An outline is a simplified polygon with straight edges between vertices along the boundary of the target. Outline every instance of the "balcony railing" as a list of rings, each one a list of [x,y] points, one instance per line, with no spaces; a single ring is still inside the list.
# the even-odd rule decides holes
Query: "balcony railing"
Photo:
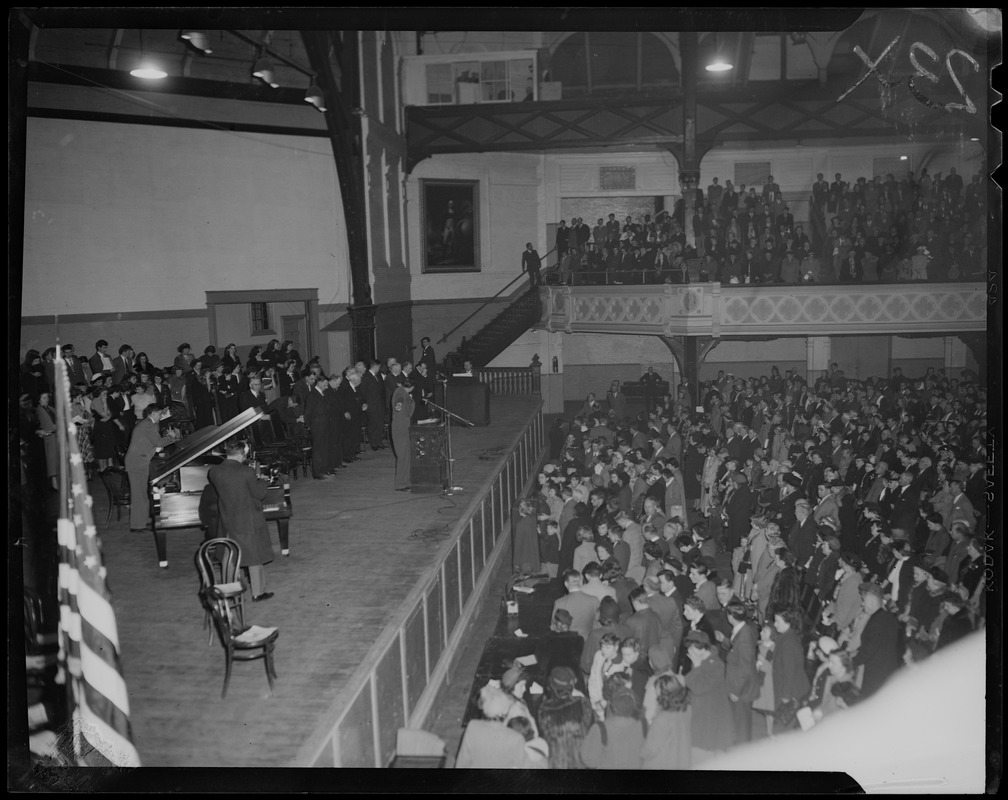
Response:
[[[986,330],[988,301],[985,284],[979,282],[808,285],[790,286],[779,284],[723,286],[717,283],[603,286],[542,286],[543,313],[535,327],[552,331],[716,336],[950,333]]]

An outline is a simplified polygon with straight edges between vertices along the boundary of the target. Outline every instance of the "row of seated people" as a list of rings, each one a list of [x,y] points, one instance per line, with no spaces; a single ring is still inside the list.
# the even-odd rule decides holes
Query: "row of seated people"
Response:
[[[794,374],[741,382],[723,374],[703,387],[706,413],[668,398],[633,420],[617,417],[618,401],[605,413],[591,397],[573,421],[558,420],[551,431],[551,460],[540,476],[540,493],[520,504],[515,532],[515,567],[523,574],[544,571],[564,584],[533,668],[514,666],[499,681],[508,702],[487,707],[495,692],[485,692],[483,715],[464,735],[456,766],[523,766],[686,769],[754,737],[807,726],[881,691],[903,664],[915,664],[985,625],[984,529],[984,390],[971,383],[960,386],[936,373],[911,382],[901,375],[861,382],[843,378],[836,370],[810,385]],[[800,414],[814,421],[803,444],[793,440],[787,420]],[[870,474],[890,462],[900,470],[896,481]],[[748,424],[732,418],[746,403],[754,407]],[[490,753],[481,745],[492,732],[502,745]]]
[[[954,168],[937,189],[924,168],[919,181],[910,173],[899,183],[890,175],[867,182],[862,176],[850,187],[837,172],[834,184],[825,184],[820,173],[810,203],[819,215],[833,215],[822,236],[810,238],[796,221],[771,174],[757,196],[755,187],[737,193],[729,180],[723,188],[715,180],[708,189],[706,204],[700,191],[698,210],[693,222],[695,246],[687,246],[681,206],[671,214],[645,215],[641,224],[629,216],[620,224],[611,213],[607,222],[600,218],[593,228],[577,217],[569,229],[563,220],[555,235],[559,282],[606,283],[656,283],[720,279],[723,283],[766,282],[871,282],[964,280],[982,277],[986,267],[986,192],[979,174],[964,191]]]

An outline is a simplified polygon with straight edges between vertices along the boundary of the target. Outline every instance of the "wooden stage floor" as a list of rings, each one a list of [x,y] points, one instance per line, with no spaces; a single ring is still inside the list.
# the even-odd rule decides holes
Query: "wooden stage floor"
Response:
[[[410,537],[415,530],[450,532],[467,504],[502,463],[523,426],[533,417],[541,401],[493,397],[490,427],[453,430],[454,480],[466,490],[451,497],[435,494],[393,492],[394,458],[390,450],[370,451],[331,481],[292,480],[291,556],[281,557],[275,526],[270,523],[276,557],[266,568],[268,588],[276,596],[261,603],[247,602],[247,622],[280,628],[276,654],[277,682],[271,698],[262,662],[235,663],[226,699],[221,698],[225,656],[217,640],[208,646],[193,556],[203,536],[199,529],[168,532],[169,569],[159,569],[152,534],[130,534],[127,514],[103,531],[107,505],[99,483],[91,485],[118,626],[124,673],[129,692],[134,740],[144,766],[175,767],[294,767],[295,754],[364,657],[389,619],[429,568],[444,536]],[[462,676],[467,688],[472,676]]]

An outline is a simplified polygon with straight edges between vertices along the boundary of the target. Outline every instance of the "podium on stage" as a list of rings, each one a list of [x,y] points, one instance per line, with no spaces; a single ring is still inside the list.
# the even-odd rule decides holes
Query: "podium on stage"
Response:
[[[435,384],[434,395],[434,402],[443,406],[455,414],[470,421],[476,426],[488,426],[490,422],[490,414],[489,385],[480,382],[474,377],[454,377],[448,379],[447,388],[447,403],[445,396],[445,385],[439,382]]]
[[[445,425],[443,422],[412,425],[409,430],[412,454],[410,466],[410,474],[411,486],[414,491],[422,491],[426,489],[433,491],[441,491],[448,488],[448,461]]]

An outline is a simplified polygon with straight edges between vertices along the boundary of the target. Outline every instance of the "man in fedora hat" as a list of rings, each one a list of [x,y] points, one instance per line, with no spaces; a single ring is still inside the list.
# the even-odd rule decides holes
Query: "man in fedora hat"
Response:
[[[873,582],[864,582],[860,588],[863,612],[868,618],[861,633],[859,647],[853,659],[854,667],[863,667],[861,687],[861,698],[866,698],[875,693],[898,668],[900,663],[899,645],[899,624],[896,616],[884,608],[884,591],[878,584]]]
[[[816,540],[818,528],[812,515],[811,505],[807,499],[801,498],[795,502],[794,508],[795,514],[795,520],[788,534],[787,542],[789,550],[794,554],[799,573],[811,557],[816,545]]]

